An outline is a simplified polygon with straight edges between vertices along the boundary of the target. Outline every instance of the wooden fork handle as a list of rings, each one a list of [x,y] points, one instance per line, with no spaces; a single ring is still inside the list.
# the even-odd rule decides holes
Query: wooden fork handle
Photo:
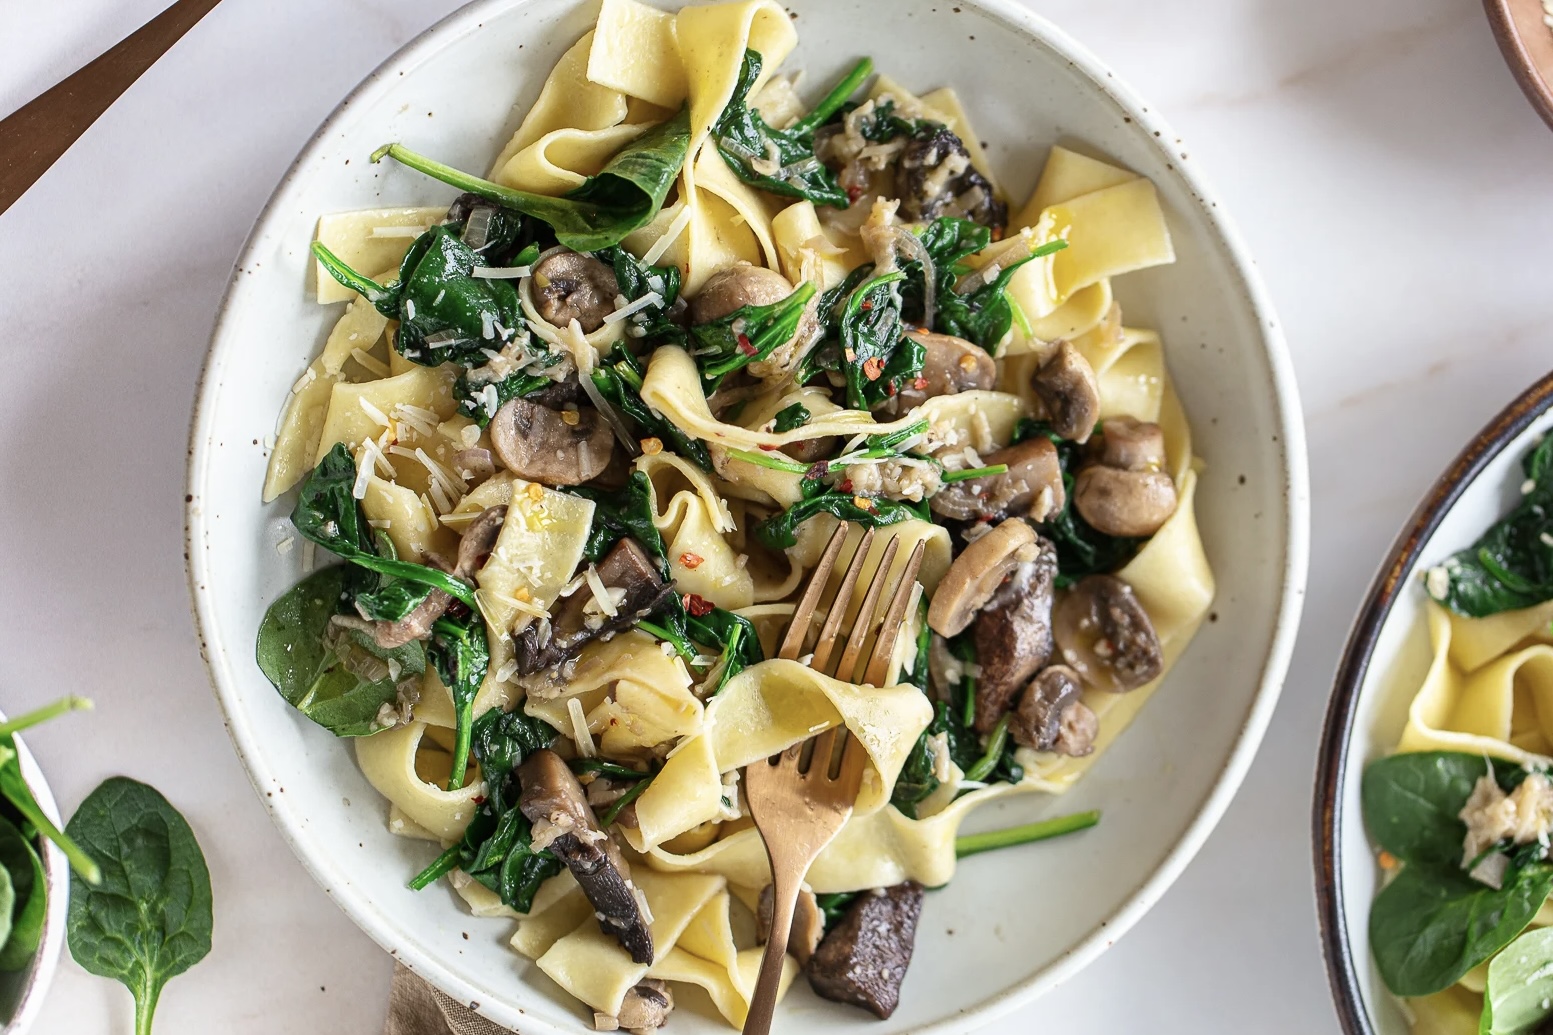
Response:
[[[743,1031],[744,1035],[769,1035],[777,1002],[794,915],[796,903],[801,887],[802,874],[807,871],[807,864],[799,867],[779,865],[778,857],[773,857],[773,914],[766,945],[750,1008]]]
[[[180,0],[90,63],[0,122],[0,214],[4,213],[134,81],[220,1],[216,0]]]

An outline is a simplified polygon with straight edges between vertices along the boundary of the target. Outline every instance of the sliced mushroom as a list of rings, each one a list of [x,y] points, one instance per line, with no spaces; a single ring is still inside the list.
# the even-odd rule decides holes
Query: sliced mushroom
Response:
[[[890,1017],[898,1004],[900,989],[913,953],[915,935],[923,900],[923,886],[914,880],[888,888],[874,890],[858,895],[843,918],[830,930],[808,963],[807,972],[812,989],[823,998],[861,1006],[882,1019]]]
[[[1175,513],[1178,500],[1173,478],[1164,469],[1163,433],[1157,424],[1145,423],[1128,418],[1115,418],[1104,421],[1100,439],[1090,445],[1098,460],[1081,467],[1074,481],[1074,507],[1090,525],[1105,534],[1122,537],[1144,537],[1152,535]]]
[[[997,519],[1010,516],[1027,516],[1036,521],[1043,521],[1061,510],[1066,500],[1060,459],[1055,445],[1044,434],[983,456],[983,463],[989,466],[1004,465],[1009,469],[1002,474],[951,483],[930,498],[930,508],[936,513],[955,520]]]
[[[466,527],[460,540],[453,574],[460,579],[470,580],[484,563],[494,548],[503,526],[508,508],[504,505],[486,508]]]
[[[1090,364],[1069,342],[1060,341],[1056,350],[1032,375],[1031,384],[1035,394],[1043,405],[1053,429],[1063,438],[1082,443],[1089,439],[1099,418],[1100,404],[1098,381]]]
[[[668,985],[662,980],[649,978],[636,985],[627,992],[616,1019],[620,1027],[632,1032],[649,1030],[663,1026],[674,1007],[673,995]]]
[[[494,451],[505,467],[521,477],[550,485],[575,485],[589,481],[605,471],[614,450],[615,437],[607,421],[595,409],[554,410],[522,398],[508,400],[498,411],[488,426]]]
[[[793,293],[794,287],[782,274],[770,269],[743,262],[717,272],[707,279],[690,304],[691,322],[697,325],[714,322],[746,306],[763,306],[782,301]]]
[[[576,656],[587,643],[628,628],[660,607],[673,594],[673,587],[662,578],[655,563],[633,538],[622,538],[597,566],[597,574],[611,600],[606,606],[586,584],[558,603],[542,639],[541,623],[530,623],[514,639],[515,661],[519,675],[528,675],[557,666]]]
[[[991,732],[1034,674],[1046,665],[1053,654],[1052,615],[1055,579],[1059,568],[1054,544],[1038,536],[1036,557],[1021,563],[974,620],[973,632],[979,671],[975,695],[975,729],[983,734]]]
[[[813,891],[807,888],[802,888],[797,899],[787,951],[796,958],[800,965],[806,965],[824,936],[824,917]],[[774,908],[774,887],[768,883],[759,896],[757,914],[757,941],[763,945],[769,940]]]
[[[945,126],[935,124],[933,131],[913,137],[902,151],[897,168],[895,185],[903,216],[911,222],[929,221],[941,216],[962,216],[991,227],[1001,227],[1007,222],[1007,205],[996,198],[990,182],[972,165],[969,153],[962,140]]]
[[[603,325],[604,318],[615,310],[619,290],[614,271],[600,260],[561,248],[553,251],[534,266],[532,273],[536,308],[543,319],[556,327],[565,327],[575,318],[585,333],[590,333]]]
[[[1010,726],[1010,733],[1017,744],[1039,751],[1051,751],[1073,757],[1080,757],[1092,753],[1098,729],[1098,720],[1093,711],[1081,700],[1082,686],[1078,673],[1065,665],[1051,665],[1040,672],[1024,690]]]
[[[928,621],[931,628],[942,636],[949,637],[964,631],[1010,575],[1023,563],[1034,559],[1039,553],[1038,537],[1028,524],[1019,519],[1008,519],[967,546],[953,562],[936,589],[929,608]]]
[[[640,893],[630,878],[630,869],[610,835],[599,827],[576,777],[560,756],[547,748],[531,753],[517,769],[521,788],[520,811],[533,824],[532,843],[536,849],[546,847],[569,868],[595,910],[602,932],[614,936],[637,964],[651,964],[654,958],[653,941]]]
[[[1092,688],[1121,693],[1141,686],[1160,676],[1164,668],[1162,646],[1150,620],[1131,586],[1112,575],[1089,575],[1060,597],[1054,610],[1054,633],[1060,657]]]
[[[452,457],[454,470],[472,486],[477,485],[487,480],[495,474],[495,461],[490,450],[477,447],[457,451]]]
[[[996,363],[988,353],[973,343],[959,337],[917,329],[905,331],[906,335],[924,347],[924,365],[919,385],[902,390],[899,396],[905,406],[915,406],[929,398],[975,390],[991,390],[995,385],[997,373]]]

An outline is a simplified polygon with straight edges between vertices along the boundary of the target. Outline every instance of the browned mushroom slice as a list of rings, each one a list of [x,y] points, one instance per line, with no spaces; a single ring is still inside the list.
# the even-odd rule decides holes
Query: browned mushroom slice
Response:
[[[746,306],[763,306],[782,301],[793,293],[794,287],[782,274],[770,269],[745,263],[740,263],[722,270],[708,278],[689,305],[692,323],[698,325],[716,321]]]
[[[924,347],[924,365],[919,383],[901,391],[900,397],[905,406],[915,406],[928,398],[974,390],[989,390],[995,386],[997,371],[995,361],[987,352],[971,342],[957,336],[910,329],[905,335]]]
[[[465,529],[460,539],[453,575],[462,579],[471,579],[484,563],[494,549],[504,523],[507,510],[505,505],[486,508]]]
[[[973,631],[979,675],[976,683],[975,726],[977,732],[990,733],[1032,676],[1048,663],[1053,652],[1052,615],[1054,588],[1058,567],[1055,547],[1047,540],[1038,538],[1038,555],[1018,565],[1008,580],[999,588],[974,621]]]
[[[472,486],[482,483],[494,475],[495,471],[494,459],[490,450],[477,447],[457,451],[453,456],[453,469]]]
[[[1074,507],[1089,524],[1105,534],[1123,537],[1146,537],[1154,534],[1175,512],[1178,500],[1173,478],[1163,469],[1165,457],[1162,431],[1157,424],[1139,422],[1130,418],[1111,418],[1103,423],[1100,438],[1091,444],[1091,452],[1098,458],[1080,469],[1074,481]]]
[[[945,637],[957,635],[968,627],[980,609],[988,603],[1007,577],[1023,562],[1035,559],[1039,552],[1036,533],[1021,519],[1009,519],[970,544],[953,562],[935,590],[928,613],[928,622],[932,630]]]
[[[1120,693],[1138,688],[1161,675],[1164,665],[1162,648],[1151,621],[1130,585],[1111,575],[1089,575],[1060,597],[1054,610],[1054,633],[1060,657],[1091,687]]]
[[[498,411],[488,426],[494,450],[504,466],[521,477],[549,485],[576,485],[592,480],[606,469],[614,450],[615,437],[607,421],[595,410],[588,408],[558,411],[541,406],[527,399],[517,398],[508,401]]]
[[[897,169],[895,188],[905,218],[913,222],[929,221],[940,216],[962,216],[991,227],[1002,227],[1007,221],[1007,205],[996,198],[990,182],[971,164],[970,156],[962,140],[946,127],[936,124],[935,131],[914,137],[902,151]]]
[[[824,927],[824,917],[813,891],[803,887],[800,891],[795,907],[793,922],[788,945],[788,952],[796,958],[800,965],[807,964],[825,934]],[[757,921],[757,941],[762,945],[769,940],[774,907],[774,885],[767,884],[758,898]]]
[[[923,902],[923,886],[914,880],[891,887],[862,893],[852,903],[844,917],[827,934],[809,961],[807,972],[812,989],[823,998],[861,1006],[882,1019],[890,1017],[898,1004],[900,989],[913,954],[915,934]]]
[[[1092,753],[1098,729],[1098,720],[1093,711],[1081,701],[1082,687],[1077,671],[1063,665],[1051,665],[1040,672],[1023,692],[1010,727],[1010,733],[1017,744],[1039,751],[1051,751],[1073,757],[1080,757]]]
[[[983,457],[982,462],[989,466],[1006,465],[1006,473],[951,483],[930,498],[930,508],[936,513],[955,520],[997,519],[1008,516],[1026,516],[1042,522],[1061,510],[1066,500],[1059,454],[1051,440],[1043,435],[996,451]]]
[[[618,1014],[614,1016],[595,1013],[595,1031],[625,1030],[633,1033],[647,1031],[663,1026],[674,1007],[673,993],[665,981],[650,978],[639,983],[626,993]]]
[[[604,317],[616,310],[615,300],[619,294],[618,283],[612,269],[597,259],[564,249],[557,249],[536,264],[532,272],[536,308],[543,319],[554,326],[565,327],[575,318],[585,333],[590,333],[603,325]]]
[[[1099,418],[1100,402],[1098,382],[1091,366],[1071,344],[1061,340],[1056,350],[1031,377],[1032,388],[1046,410],[1047,417],[1054,431],[1063,438],[1083,443],[1089,439]]]
[[[663,579],[653,561],[633,538],[622,538],[598,564],[597,573],[610,601],[600,600],[589,586],[583,586],[559,602],[551,617],[546,639],[541,639],[541,623],[530,623],[514,638],[515,658],[518,674],[525,675],[555,667],[577,655],[586,643],[628,628],[663,604],[673,594],[673,587]]]
[[[653,941],[638,889],[631,881],[629,867],[609,833],[599,828],[578,780],[560,756],[547,748],[531,753],[517,769],[521,788],[520,809],[532,825],[532,843],[535,849],[547,848],[569,868],[595,910],[602,932],[614,936],[637,964],[652,964],[654,957]]]

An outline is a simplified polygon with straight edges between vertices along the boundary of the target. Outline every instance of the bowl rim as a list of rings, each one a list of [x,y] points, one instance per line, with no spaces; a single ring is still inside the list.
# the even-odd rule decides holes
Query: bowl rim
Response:
[[[1484,5],[1493,34],[1505,61],[1525,96],[1549,127],[1553,129],[1553,28],[1544,23],[1544,10],[1538,0],[1484,0]],[[1528,40],[1525,19],[1517,20],[1516,11],[1522,7],[1526,9],[1534,20],[1535,41]]]
[[[1427,491],[1400,532],[1378,570],[1355,619],[1335,677],[1318,752],[1312,815],[1313,862],[1320,936],[1329,982],[1340,1022],[1347,1035],[1375,1035],[1358,981],[1358,968],[1344,918],[1345,894],[1337,861],[1344,814],[1343,787],[1352,752],[1355,714],[1377,642],[1402,592],[1410,585],[1409,575],[1436,530],[1487,466],[1553,406],[1553,376],[1552,372],[1531,385],[1480,429]]]
[[[1052,963],[998,993],[913,1030],[920,1035],[954,1035],[995,1020],[1071,978],[1113,944],[1152,908],[1188,865],[1220,821],[1248,771],[1272,717],[1291,659],[1305,595],[1309,540],[1309,482],[1304,425],[1292,363],[1276,311],[1253,259],[1213,189],[1197,168],[1178,159],[1188,149],[1177,132],[1128,85],[1086,47],[1017,0],[959,0],[1061,57],[1139,129],[1195,203],[1199,216],[1234,271],[1258,330],[1277,410],[1276,441],[1281,447],[1280,485],[1284,526],[1278,604],[1254,696],[1222,766],[1179,840],[1112,915],[1103,919]],[[489,16],[524,6],[532,0],[472,0],[408,41],[373,70],[334,107],[304,145],[264,205],[237,258],[217,315],[198,382],[190,432],[185,510],[187,574],[196,634],[226,728],[250,781],[286,843],[312,877],[361,930],[410,970],[497,1023],[522,1026],[530,1035],[571,1035],[508,1001],[490,1002],[454,968],[403,941],[349,882],[336,882],[333,873],[306,849],[305,825],[283,806],[283,796],[266,795],[263,780],[274,782],[243,713],[224,689],[234,679],[213,613],[204,541],[207,525],[201,482],[212,457],[210,387],[221,364],[221,342],[230,331],[233,298],[279,206],[281,195],[303,172],[337,119],[395,77],[392,71],[418,65]]]

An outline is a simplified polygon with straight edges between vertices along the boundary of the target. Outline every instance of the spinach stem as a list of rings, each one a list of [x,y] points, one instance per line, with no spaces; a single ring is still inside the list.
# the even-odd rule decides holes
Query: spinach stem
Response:
[[[1006,464],[999,464],[984,467],[945,472],[941,477],[941,481],[946,484],[970,479],[1000,475],[1006,473],[1008,469]]]
[[[646,620],[642,620],[637,623],[638,628],[662,641],[670,643],[685,661],[691,662],[698,656],[698,652],[682,637],[672,632],[668,628]]]
[[[989,736],[983,756],[964,774],[965,780],[982,781],[991,775],[1002,755],[1008,736],[1008,729],[1012,714],[1004,714]],[[968,693],[968,699],[972,710],[974,707],[974,691],[973,686]]]
[[[75,872],[90,885],[97,886],[101,881],[101,871],[99,865],[71,838],[61,830],[45,815],[32,797],[29,790],[26,794],[14,794],[8,790],[4,797],[45,837],[56,844],[66,856]]]
[[[134,996],[136,1004],[135,1035],[151,1035],[153,1018],[161,990],[160,984],[150,976],[149,970],[137,994]]]
[[[731,448],[727,450],[729,455],[756,466],[790,473],[805,474],[810,470],[810,465],[793,460],[784,454],[735,449]]]
[[[637,799],[647,788],[653,780],[653,775],[639,781],[628,791],[621,798],[617,799],[599,819],[600,826],[606,828],[612,824],[623,809]]]
[[[418,153],[398,143],[389,143],[370,154],[369,161],[375,165],[385,157],[391,158],[403,165],[462,190],[526,213],[532,208],[537,195],[506,187],[462,171]]]
[[[812,111],[793,126],[791,132],[800,135],[807,135],[825,123],[846,102],[873,70],[872,58],[865,57],[818,103]]]
[[[94,706],[90,699],[74,695],[68,695],[52,703],[0,724],[0,736],[10,735],[73,711],[91,710]]]
[[[574,772],[582,773],[589,772],[612,777],[618,777],[628,779],[644,779],[650,776],[649,772],[636,770],[616,763],[601,759],[583,759],[579,758],[571,760],[570,766]]]
[[[456,867],[459,861],[460,845],[456,843],[438,856],[431,864],[412,879],[408,886],[413,890],[422,890]]]
[[[961,836],[956,839],[955,845],[957,858],[961,858],[991,850],[1035,842],[1064,835],[1093,827],[1099,823],[1101,815],[1098,809],[990,832]]]
[[[339,258],[321,242],[315,241],[311,249],[314,255],[330,274],[336,280],[346,287],[356,291],[374,305],[387,301],[392,294],[388,289],[356,271]]]
[[[1026,339],[1033,339],[1036,335],[1028,316],[1021,305],[1012,296],[1005,296],[1014,319]]]

